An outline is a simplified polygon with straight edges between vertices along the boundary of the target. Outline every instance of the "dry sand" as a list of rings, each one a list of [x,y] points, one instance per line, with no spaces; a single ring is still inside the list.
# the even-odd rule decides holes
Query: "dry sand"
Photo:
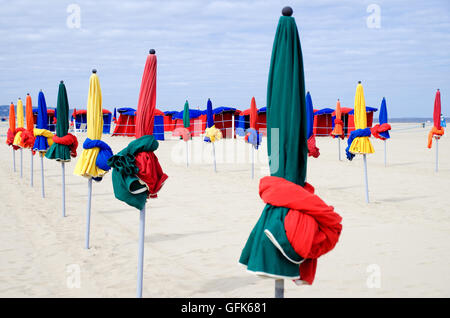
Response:
[[[287,280],[285,297],[450,297],[450,193],[450,138],[444,136],[439,143],[440,172],[434,172],[435,149],[426,149],[428,128],[424,129],[417,124],[394,124],[388,144],[388,167],[383,166],[383,141],[371,139],[377,153],[368,156],[370,204],[365,203],[362,157],[358,155],[351,163],[345,159],[345,144],[341,142],[343,160],[338,162],[337,141],[326,137],[316,139],[321,153],[320,158],[308,160],[308,181],[316,187],[316,192],[343,217],[343,231],[336,248],[319,259],[316,280],[312,286],[298,286]],[[16,151],[16,173],[12,169],[12,150],[2,142],[0,148],[0,202],[0,297],[134,297],[136,288],[139,212],[114,197],[110,173],[99,183],[93,183],[91,230],[91,249],[84,250],[87,195],[87,179],[73,175],[76,159],[66,165],[66,218],[61,217],[61,163],[45,159],[46,199],[41,199],[40,158],[34,157],[34,188],[30,187],[30,152],[24,149],[23,178],[19,177],[20,157]],[[169,178],[156,200],[150,200],[147,207],[143,297],[274,297],[274,281],[249,274],[238,262],[241,251],[264,206],[258,195],[258,179],[268,173],[265,144],[257,153],[256,176],[252,181],[248,156],[250,147],[242,142],[229,140],[216,143],[218,173],[214,173],[210,155],[212,147],[196,139],[189,154],[196,156],[187,169],[185,163],[184,142],[172,140],[161,142],[156,154]],[[117,152],[130,142],[132,138],[104,136],[104,140]],[[84,141],[85,134],[79,134],[79,140]],[[3,122],[1,134],[7,133]]]

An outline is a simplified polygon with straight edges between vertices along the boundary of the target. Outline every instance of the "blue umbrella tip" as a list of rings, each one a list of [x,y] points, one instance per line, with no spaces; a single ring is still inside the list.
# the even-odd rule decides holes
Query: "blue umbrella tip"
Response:
[[[94,73],[97,73],[97,71],[98,70],[94,69],[93,68],[92,73],[96,74]]]
[[[157,52],[153,49],[150,49],[149,52],[149,54],[154,54]]]
[[[292,16],[293,12],[293,9],[291,7],[287,6],[283,8],[282,11],[282,15],[285,16]]]

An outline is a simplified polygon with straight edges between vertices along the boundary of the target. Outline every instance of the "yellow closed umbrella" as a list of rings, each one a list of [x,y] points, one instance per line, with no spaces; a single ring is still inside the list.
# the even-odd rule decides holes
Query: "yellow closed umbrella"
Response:
[[[111,148],[105,142],[101,141],[103,126],[102,95],[97,71],[94,69],[90,77],[87,107],[87,137],[83,144],[83,151],[80,158],[77,163],[75,169],[74,174],[88,178],[88,192],[87,215],[87,219],[85,239],[85,248],[89,250],[90,228],[91,202],[92,192],[92,180],[99,182],[110,168],[107,164],[107,160],[113,155]]]
[[[90,77],[87,107],[87,138],[91,140],[91,141],[100,140],[102,136],[103,126],[102,97],[99,79],[96,73],[93,73]],[[99,147],[94,147],[89,149],[83,149],[81,156],[76,165],[74,172],[75,175],[91,178],[91,177],[100,178],[104,176],[107,172],[97,166],[96,162],[100,149]]]
[[[22,133],[24,130],[24,114],[23,103],[21,99],[19,97],[17,104],[17,129],[16,127],[15,133],[16,133],[14,138],[13,145],[20,148],[20,178],[24,177],[23,176],[23,148],[20,146],[21,142],[21,137]]]
[[[359,82],[357,86],[355,97],[354,106],[354,116],[355,130],[362,130],[367,128],[367,118],[365,101],[363,88],[361,83]],[[355,137],[351,144],[349,151],[354,154],[366,154],[375,152],[373,147],[368,136],[362,137]]]
[[[23,103],[21,99],[19,97],[17,104],[17,121],[16,134],[14,140],[13,145],[20,147],[21,135],[24,128],[24,114]]]
[[[367,121],[366,108],[363,88],[361,82],[358,83],[355,96],[354,109],[354,114],[355,130],[351,132],[350,136],[348,139],[348,146],[346,150],[347,159],[352,160],[355,154],[362,154],[364,163],[365,182],[366,202],[369,203],[368,179],[367,166],[367,161],[366,154],[373,153],[375,152],[369,138],[371,135],[371,129],[367,127]]]

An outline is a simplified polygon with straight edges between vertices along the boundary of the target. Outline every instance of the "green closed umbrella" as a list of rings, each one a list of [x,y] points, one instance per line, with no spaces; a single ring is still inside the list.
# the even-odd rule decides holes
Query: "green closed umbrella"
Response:
[[[69,106],[66,88],[62,80],[59,86],[57,101],[57,112],[56,135],[59,137],[63,137],[68,134],[69,124]],[[53,159],[59,161],[71,161],[70,149],[68,145],[57,143],[53,143],[47,152],[45,156],[49,159]]]
[[[184,106],[183,115],[183,125],[187,130],[190,126],[190,122],[189,105],[187,99]],[[186,161],[187,167],[189,166],[188,155],[188,140],[186,140]]]
[[[292,9],[286,6],[279,20],[273,46],[267,89],[267,139],[270,170],[271,176],[280,177],[304,187],[306,177],[307,159],[307,129],[304,73],[300,40],[295,20],[292,16]],[[249,271],[276,279],[276,286],[275,293],[276,297],[282,297],[283,283],[282,279],[297,279],[299,275],[299,264],[303,259],[294,251],[287,238],[284,228],[284,219],[290,209],[283,207],[278,207],[267,204],[251,233],[241,255],[239,262],[247,267]],[[274,241],[281,245],[285,255],[275,246]]]
[[[189,128],[190,126],[190,122],[189,105],[187,99],[184,106],[183,115],[183,125],[185,128]]]
[[[76,137],[72,134],[68,134],[69,124],[69,106],[66,88],[64,82],[60,81],[57,100],[57,115],[56,134],[53,138],[54,142],[45,155],[49,159],[53,159],[61,162],[62,172],[62,214],[65,218],[65,162],[70,162],[72,157],[76,157],[76,151],[78,144]]]

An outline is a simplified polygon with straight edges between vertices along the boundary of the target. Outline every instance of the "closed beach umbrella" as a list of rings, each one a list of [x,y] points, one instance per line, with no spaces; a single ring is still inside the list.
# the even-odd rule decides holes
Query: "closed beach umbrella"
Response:
[[[249,118],[250,116],[250,128],[256,129],[257,123],[257,118],[258,118],[256,102],[255,97],[252,97],[250,109],[250,113]]]
[[[214,126],[214,118],[212,106],[212,103],[210,99],[208,99],[207,104],[206,114],[207,116],[207,128]]]
[[[214,142],[222,138],[222,134],[220,130],[215,127],[214,121],[214,117],[212,107],[212,103],[210,99],[208,99],[206,112],[207,118],[207,127],[205,130],[205,136],[204,141],[209,142],[212,144],[213,154],[214,170],[216,173],[216,166],[215,147]]]
[[[190,126],[190,121],[189,108],[189,104],[187,100],[186,101],[184,106],[183,115],[183,125],[185,128],[189,128]]]
[[[36,127],[34,130],[35,142],[33,148],[34,150],[39,152],[41,161],[41,193],[43,198],[45,197],[44,182],[44,173],[43,158],[45,154],[49,148],[53,143],[53,133],[48,130],[48,120],[47,107],[45,98],[44,93],[40,90],[38,97],[38,110]]]
[[[85,242],[85,248],[89,250],[90,217],[92,190],[92,180],[100,182],[105,174],[109,171],[110,167],[108,166],[107,161],[113,154],[111,149],[106,143],[101,140],[103,128],[102,95],[99,79],[94,68],[90,77],[87,104],[87,137],[83,144],[83,150],[81,156],[77,162],[74,172],[74,174],[88,178],[88,193],[87,216],[87,220]]]
[[[357,86],[354,103],[354,114],[355,130],[351,132],[350,136],[348,139],[348,146],[346,150],[347,159],[352,160],[356,154],[362,154],[364,162],[365,183],[366,197],[366,202],[369,203],[368,182],[367,167],[367,163],[366,154],[375,153],[374,149],[369,139],[371,135],[371,129],[367,127],[367,120],[365,100],[364,96],[363,87],[360,81]]]
[[[8,146],[12,146],[13,164],[13,169],[14,173],[16,171],[15,162],[15,151],[18,147],[14,146],[13,145],[15,134],[15,129],[16,131],[15,124],[16,119],[15,116],[15,111],[13,102],[11,102],[9,110],[9,127],[7,133],[7,138],[6,143]]]
[[[319,148],[316,147],[316,143],[314,133],[313,135],[314,113],[313,104],[310,92],[307,92],[306,97],[306,114],[307,130],[307,134],[308,156],[312,156],[316,158],[320,155]]]
[[[272,51],[267,90],[267,138],[270,172],[271,176],[262,178],[260,182],[260,194],[266,205],[257,223],[253,229],[242,252],[239,262],[247,267],[247,270],[259,275],[275,278],[275,297],[284,297],[283,279],[304,280],[311,284],[314,276],[317,257],[333,247],[340,232],[340,217],[313,193],[313,188],[305,182],[308,152],[307,145],[307,123],[303,63],[299,36],[295,20],[292,16],[292,9],[287,7],[282,10],[283,15],[279,20]],[[298,218],[295,229],[285,227],[284,218],[291,214]],[[326,239],[327,250],[316,245],[320,236]],[[330,230],[330,236],[325,236],[321,231],[326,228]],[[310,247],[304,250],[295,248],[306,245]],[[322,217],[322,221],[317,220],[318,215]],[[287,236],[296,232],[300,235],[295,235]]]
[[[26,130],[22,131],[21,140],[20,144],[24,148],[30,149],[30,160],[31,158],[30,165],[30,183],[33,187],[33,178],[34,174],[33,159],[34,152],[33,148],[35,140],[34,131],[34,119],[32,107],[32,101],[31,96],[27,93],[26,100],[26,106],[25,110],[26,122]]]
[[[251,144],[252,148],[252,155],[251,153],[252,161],[252,180],[254,177],[254,150],[258,148],[261,142],[259,133],[258,132],[256,128],[257,126],[257,120],[258,116],[256,102],[255,97],[252,97],[249,116],[250,118],[250,126],[246,133],[245,138],[246,142]]]
[[[154,152],[158,147],[158,141],[152,136],[153,122],[153,118],[156,106],[156,87],[157,59],[153,48],[147,58],[142,79],[136,116],[136,140],[132,141],[127,147],[109,159],[108,164],[113,168],[112,177],[114,191],[116,198],[140,210],[139,245],[137,290],[137,297],[142,297],[143,275],[143,264],[145,229],[145,212],[146,200],[149,198],[156,198],[159,191],[168,177],[163,171]]]
[[[444,136],[444,129],[441,125],[441,119],[440,121],[441,111],[441,101],[440,90],[438,89],[435,96],[434,106],[433,113],[433,126],[430,131],[428,135],[428,146],[429,150],[432,146],[432,142],[433,138],[434,137],[436,141],[436,159],[435,170],[437,173],[438,169],[438,141],[443,134]]]
[[[190,125],[189,104],[187,100],[186,101],[184,106],[183,115],[183,125],[186,131],[182,132],[182,136],[188,136],[187,138],[183,137],[183,138],[186,142],[186,160],[187,168],[189,165],[188,146],[189,134],[190,136],[188,129],[190,126]]]
[[[342,122],[341,113],[341,109],[340,100],[338,99],[337,101],[335,114],[334,127],[333,131],[331,133],[332,136],[338,140],[338,146],[339,160],[341,160],[341,155],[340,138],[344,139],[343,120]]]
[[[78,141],[74,135],[68,133],[69,123],[69,106],[67,93],[65,85],[62,80],[59,85],[57,101],[57,112],[56,133],[53,137],[53,143],[48,150],[45,155],[46,158],[61,162],[62,172],[62,214],[65,218],[65,162],[70,162],[71,157],[76,157],[77,153]]]
[[[385,166],[387,165],[386,144],[386,140],[390,138],[389,129],[390,131],[391,127],[388,123],[388,119],[386,101],[385,97],[383,97],[381,104],[379,116],[379,124],[377,124],[373,127],[371,128],[371,132],[374,137],[380,139],[384,141],[384,162]]]
[[[23,103],[21,99],[19,97],[17,104],[17,127],[15,130],[15,135],[13,143],[13,147],[20,149],[20,176],[22,179],[23,175],[23,150],[21,144],[21,136],[24,131],[25,131],[24,126],[24,114]]]

